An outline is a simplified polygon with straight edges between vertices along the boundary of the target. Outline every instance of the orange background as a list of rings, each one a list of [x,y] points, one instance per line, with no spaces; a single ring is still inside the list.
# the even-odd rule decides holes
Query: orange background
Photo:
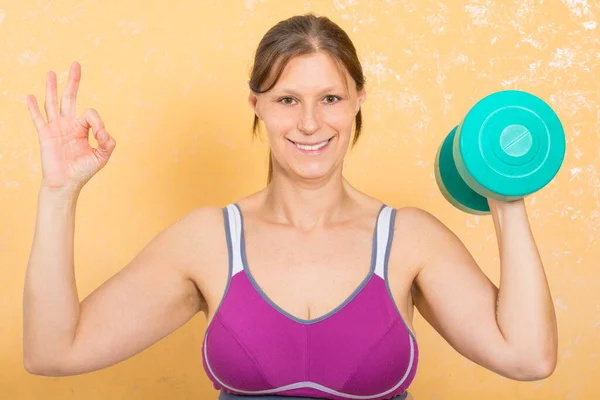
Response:
[[[470,216],[451,208],[437,189],[433,174],[434,153],[446,135],[478,99],[498,89],[526,89],[548,101],[561,117],[567,136],[567,152],[563,167],[553,182],[526,201],[553,294],[559,324],[560,344],[557,371],[547,380],[536,382],[516,382],[494,375],[460,356],[417,314],[415,324],[422,357],[415,382],[410,389],[416,399],[600,399],[600,285],[598,236],[600,232],[599,120],[600,80],[600,6],[594,0],[533,1],[453,1],[389,0],[277,1],[273,0],[217,1],[1,1],[0,9],[0,399],[208,399],[218,397],[202,368],[200,348],[206,324],[203,314],[141,354],[112,367],[82,376],[55,378],[27,375],[22,365],[21,291],[34,228],[38,185],[41,175],[37,138],[24,101],[30,92],[43,102],[46,70],[57,71],[61,93],[72,61],[81,62],[83,78],[78,99],[78,113],[89,107],[97,108],[118,145],[109,165],[85,187],[79,201],[76,228],[76,275],[81,299],[125,265],[156,233],[193,208],[208,204],[222,206],[264,186],[267,169],[267,139],[251,140],[252,112],[246,103],[248,73],[255,48],[263,34],[278,21],[309,10],[328,16],[346,29],[356,45],[367,77],[368,100],[363,107],[365,123],[363,136],[348,156],[345,175],[355,186],[395,207],[416,205],[432,212],[460,236],[488,276],[497,283],[500,275],[492,218]]]

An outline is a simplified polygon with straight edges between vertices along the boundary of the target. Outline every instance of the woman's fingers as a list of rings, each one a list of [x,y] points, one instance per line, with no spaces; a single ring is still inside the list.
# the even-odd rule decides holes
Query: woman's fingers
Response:
[[[57,81],[56,74],[52,71],[47,72],[46,88],[45,111],[46,111],[48,122],[50,122],[56,118],[59,114],[59,109],[57,97]]]
[[[61,115],[67,117],[75,117],[76,113],[76,104],[77,94],[81,77],[81,67],[79,63],[73,62],[70,70],[68,83],[66,88],[62,95],[61,106]]]
[[[32,119],[39,134],[42,130],[46,123],[46,122],[40,110],[35,96],[31,95],[27,95],[26,102]]]
[[[116,145],[116,141],[108,133],[105,129],[104,123],[98,113],[95,109],[88,109],[76,120],[84,129],[93,129],[93,134],[98,144],[98,146],[95,152],[101,164],[104,165],[108,160]]]
[[[97,155],[101,160],[103,164],[107,162],[115,147],[116,147],[116,143],[115,139],[111,137],[105,129],[103,129],[97,133],[98,148],[96,150]]]
[[[99,132],[104,130],[104,123],[96,110],[92,108],[85,111],[81,116],[77,118],[77,122],[86,130],[92,129],[94,137],[98,140],[97,136]]]

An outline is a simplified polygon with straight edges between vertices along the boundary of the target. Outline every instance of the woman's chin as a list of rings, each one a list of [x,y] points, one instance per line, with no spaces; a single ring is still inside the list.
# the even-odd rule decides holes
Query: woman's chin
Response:
[[[298,180],[315,181],[320,180],[326,178],[331,175],[332,171],[331,166],[327,165],[328,166],[322,165],[316,165],[308,168],[304,168],[298,169],[294,171],[296,176]]]

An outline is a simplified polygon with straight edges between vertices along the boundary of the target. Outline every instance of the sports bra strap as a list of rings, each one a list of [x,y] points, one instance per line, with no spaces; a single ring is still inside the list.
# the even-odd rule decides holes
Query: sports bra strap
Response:
[[[233,276],[244,269],[241,256],[242,252],[241,245],[242,247],[242,222],[240,210],[236,204],[230,204],[225,208],[226,225],[225,223],[229,255],[229,259],[231,264],[232,277]]]
[[[386,268],[392,241],[395,210],[388,206],[384,206],[380,212],[377,223],[376,232],[376,246],[375,273],[382,278],[385,279]]]

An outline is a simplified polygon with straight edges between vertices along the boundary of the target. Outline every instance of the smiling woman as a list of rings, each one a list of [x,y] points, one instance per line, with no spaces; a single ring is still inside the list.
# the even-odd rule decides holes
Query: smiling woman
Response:
[[[430,214],[418,208],[397,209],[354,188],[342,175],[348,148],[357,142],[362,126],[361,106],[366,98],[365,81],[356,51],[345,31],[327,18],[309,14],[280,21],[260,41],[250,79],[248,102],[255,114],[254,134],[262,120],[269,139],[271,163],[266,187],[224,207],[201,207],[184,216],[154,238],[126,267],[79,303],[73,268],[73,247],[75,208],[81,187],[107,163],[116,145],[96,110],[74,115],[81,66],[75,62],[59,106],[55,73],[48,73],[44,119],[34,96],[28,96],[27,103],[40,138],[43,180],[39,195],[37,225],[26,276],[23,307],[24,366],[30,373],[45,375],[74,375],[108,367],[132,356],[172,333],[199,312],[205,313],[208,323],[202,346],[202,360],[206,373],[223,400],[251,396],[262,398],[362,399],[366,400],[407,399],[420,357],[412,321],[414,306],[448,343],[465,357],[494,372],[516,380],[543,379],[551,374],[556,364],[556,324],[550,294],[522,200],[509,203],[490,200],[501,256],[502,277],[500,290],[486,276],[457,236]],[[91,128],[99,148],[91,148],[86,137]]]
[[[267,182],[271,182],[274,166],[272,157],[281,162],[278,150],[274,149],[271,133],[283,135],[293,143],[308,146],[321,144],[336,137],[338,132],[351,133],[353,121],[355,125],[352,145],[360,138],[362,126],[362,114],[360,108],[365,99],[365,79],[361,64],[352,41],[339,26],[326,17],[311,15],[292,17],[274,26],[265,34],[257,49],[249,82],[251,93],[248,100],[256,112],[252,131],[257,135],[260,119],[265,123],[271,144]],[[338,137],[342,155],[347,151],[349,139]],[[276,121],[267,118],[274,113],[287,119],[274,127]],[[313,138],[313,133],[320,129],[321,122],[327,125],[327,132],[321,132]],[[258,95],[268,92],[268,97],[257,107]],[[275,108],[273,103],[294,107],[288,111]],[[310,152],[317,149],[297,147],[309,154],[320,154]]]
[[[326,176],[341,166],[351,139],[353,124],[365,99],[365,90],[357,91],[356,85],[345,69],[341,69],[333,56],[326,52],[313,49],[312,53],[299,55],[289,60],[274,85],[265,93],[252,91],[249,97],[249,102],[256,114],[256,118],[264,122],[268,134],[271,151],[270,169],[294,169],[294,173],[302,175],[307,179],[316,179]],[[307,158],[303,156],[321,156]]]

